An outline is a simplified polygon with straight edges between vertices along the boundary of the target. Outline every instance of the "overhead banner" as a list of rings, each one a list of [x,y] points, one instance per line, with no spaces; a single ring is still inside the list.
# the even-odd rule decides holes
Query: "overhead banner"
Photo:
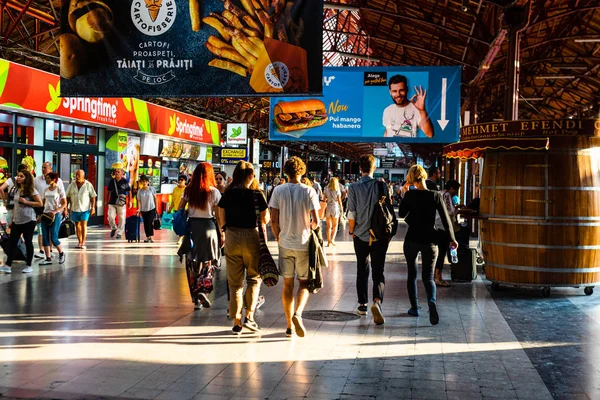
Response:
[[[61,83],[66,96],[120,97],[125,96],[164,97],[224,96],[262,96],[272,94],[322,94],[322,48],[323,0],[73,0],[63,0],[60,43]]]
[[[0,59],[0,106],[18,110],[26,110],[46,114],[50,118],[54,116],[81,121],[100,126],[138,131],[144,133],[151,133],[172,138],[207,144],[220,144],[221,124],[133,98],[77,98],[61,97],[62,93],[59,76],[25,66]]]
[[[374,142],[431,143],[450,143],[458,140],[459,128],[461,71],[460,67],[330,67],[323,70],[323,97],[271,98],[270,140],[293,140],[339,142]]]

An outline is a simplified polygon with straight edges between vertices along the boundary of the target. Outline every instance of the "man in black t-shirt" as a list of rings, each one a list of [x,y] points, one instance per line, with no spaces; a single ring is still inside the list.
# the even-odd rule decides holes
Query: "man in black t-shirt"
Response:
[[[108,186],[109,194],[108,218],[111,229],[110,238],[116,236],[117,240],[121,238],[124,231],[125,225],[127,201],[127,195],[131,189],[127,180],[121,163],[117,163],[113,165],[114,169],[114,178],[110,181]],[[119,196],[126,196],[123,202],[123,197],[119,200]],[[118,215],[118,225],[116,221]]]

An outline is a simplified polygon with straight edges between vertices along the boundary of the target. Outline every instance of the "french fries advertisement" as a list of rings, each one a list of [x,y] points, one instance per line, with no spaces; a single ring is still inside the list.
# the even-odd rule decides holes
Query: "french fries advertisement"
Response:
[[[322,36],[323,0],[63,0],[61,11],[60,61],[61,83],[61,95],[69,96],[121,97],[125,96],[162,97],[298,95],[320,95],[322,91]]]

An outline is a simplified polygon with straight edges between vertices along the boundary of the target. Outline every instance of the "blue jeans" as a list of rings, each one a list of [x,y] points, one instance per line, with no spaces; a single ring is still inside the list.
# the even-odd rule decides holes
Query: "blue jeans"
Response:
[[[51,225],[47,225],[42,222],[43,246],[50,246],[51,243],[56,247],[62,243],[59,240],[58,236],[62,218],[61,214],[56,214],[54,221]]]
[[[404,252],[408,268],[408,273],[407,286],[411,307],[416,309],[418,306],[417,283],[416,285],[418,265],[417,264],[417,257],[419,252],[421,253],[422,263],[422,280],[426,291],[428,302],[436,303],[436,286],[434,282],[434,269],[438,254],[438,249],[436,244],[424,244],[406,241],[404,243]]]

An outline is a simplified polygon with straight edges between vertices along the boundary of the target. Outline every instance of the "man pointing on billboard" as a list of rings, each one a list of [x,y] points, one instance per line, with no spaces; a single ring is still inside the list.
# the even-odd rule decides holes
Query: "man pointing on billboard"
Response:
[[[383,124],[385,127],[384,137],[417,137],[417,133],[419,126],[427,137],[432,138],[434,135],[433,125],[425,108],[425,100],[427,91],[420,86],[414,88],[416,93],[413,97],[407,99],[408,89],[408,84],[406,76],[401,75],[393,75],[389,81],[389,88],[390,94],[394,103],[385,109],[383,115]]]

